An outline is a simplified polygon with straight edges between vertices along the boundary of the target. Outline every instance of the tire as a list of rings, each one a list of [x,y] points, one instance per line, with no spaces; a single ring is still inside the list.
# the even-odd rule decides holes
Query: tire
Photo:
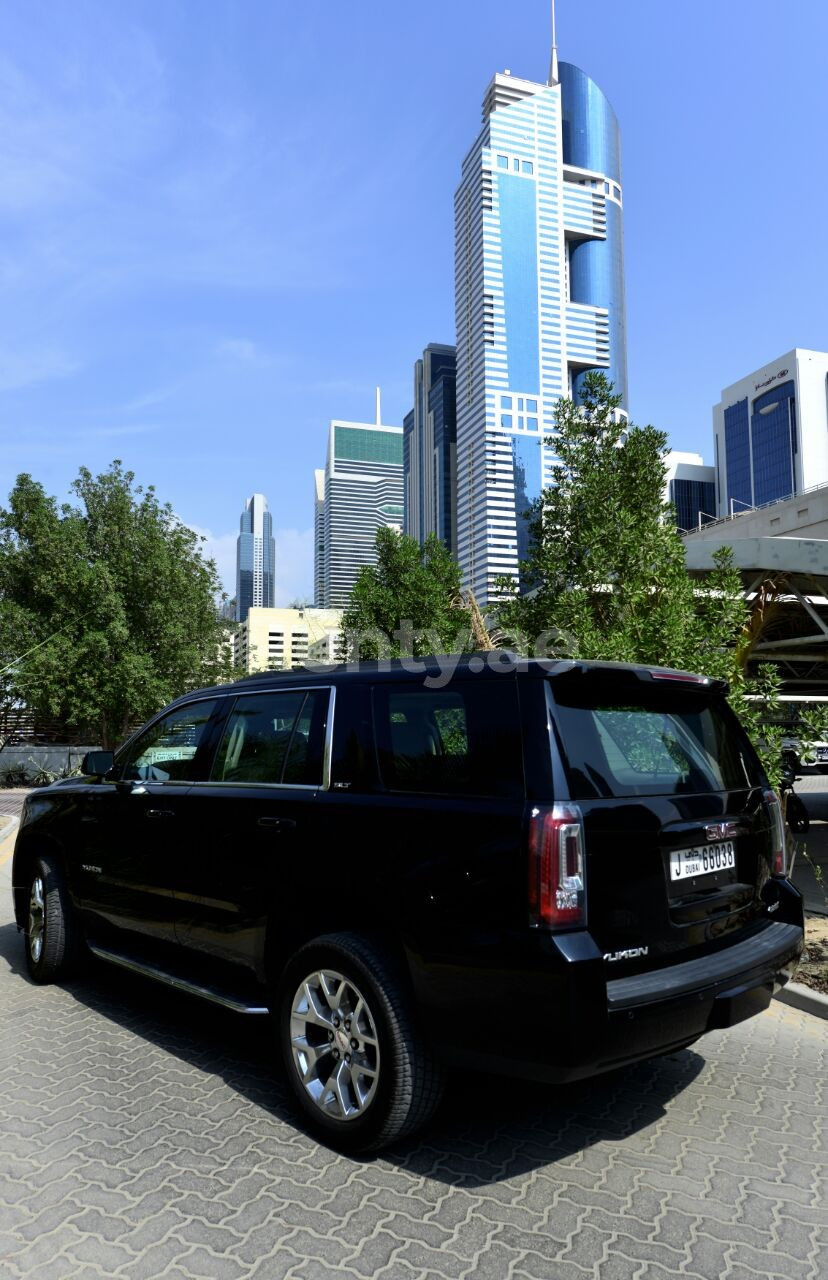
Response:
[[[33,981],[40,984],[49,983],[68,976],[74,965],[78,951],[77,928],[66,884],[56,859],[48,855],[41,855],[33,860],[28,880],[27,921],[25,933],[26,966]]]
[[[809,829],[809,816],[803,801],[796,793],[792,792],[787,796],[786,813],[788,825],[794,834],[805,834]]]
[[[303,946],[290,961],[282,978],[279,1017],[280,1047],[289,1082],[310,1129],[327,1144],[347,1153],[380,1149],[424,1126],[438,1105],[443,1092],[443,1071],[418,1033],[398,965],[383,947],[360,935],[343,933],[323,936]]]

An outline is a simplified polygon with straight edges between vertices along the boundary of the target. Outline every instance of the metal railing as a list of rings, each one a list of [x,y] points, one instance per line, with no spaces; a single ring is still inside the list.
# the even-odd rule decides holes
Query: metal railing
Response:
[[[828,481],[817,485],[811,486],[780,498],[761,504],[750,506],[744,511],[734,512],[732,509],[730,514],[723,517],[709,517],[705,523],[701,524],[701,517],[709,513],[699,513],[700,524],[692,528],[679,530],[684,534],[689,535],[735,520],[751,512],[764,510],[795,498],[799,499],[819,491],[828,489]],[[740,501],[737,499],[732,499],[731,504]]]

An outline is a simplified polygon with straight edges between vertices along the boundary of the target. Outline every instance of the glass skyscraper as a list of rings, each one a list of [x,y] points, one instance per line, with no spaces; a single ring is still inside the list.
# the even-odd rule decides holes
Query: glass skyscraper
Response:
[[[622,198],[619,129],[613,109],[598,86],[578,67],[558,62],[554,50],[549,83],[544,85],[497,73],[485,93],[482,129],[465,159],[455,203],[457,374],[457,550],[466,583],[484,606],[497,596],[496,579],[503,574],[515,575],[528,546],[527,509],[550,479],[556,451],[544,442],[553,432],[553,406],[562,395],[580,400],[584,374],[592,368],[606,372],[627,410],[627,391]]]
[[[737,515],[751,508],[778,501],[828,481],[828,353],[796,348],[724,389],[713,413],[719,516]]]
[[[422,544],[430,532],[436,534],[452,552],[456,552],[456,355],[454,346],[430,344],[414,366],[414,406],[403,422],[404,496],[404,532],[414,537]]]
[[[330,425],[327,462],[324,472],[316,471],[314,487],[315,569],[315,603],[317,607],[345,608],[361,567],[376,563],[376,536],[380,527],[388,526],[401,531],[403,520],[403,432],[401,427],[334,421]]]
[[[254,494],[246,503],[240,519],[240,533],[237,540],[236,620],[244,622],[247,618],[250,607],[274,607],[275,587],[275,543],[272,531],[272,519],[266,499],[263,494]]]

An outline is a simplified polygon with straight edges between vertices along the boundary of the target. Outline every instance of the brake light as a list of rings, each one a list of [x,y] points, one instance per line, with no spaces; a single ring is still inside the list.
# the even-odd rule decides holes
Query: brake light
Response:
[[[584,857],[583,821],[579,808],[571,804],[556,804],[549,808],[534,808],[530,818],[529,841],[529,912],[531,926],[553,928],[585,924]]]
[[[771,863],[773,874],[784,875],[786,871],[785,858],[785,828],[780,801],[773,790],[764,789],[763,796],[771,818],[771,832],[773,844],[771,855]]]

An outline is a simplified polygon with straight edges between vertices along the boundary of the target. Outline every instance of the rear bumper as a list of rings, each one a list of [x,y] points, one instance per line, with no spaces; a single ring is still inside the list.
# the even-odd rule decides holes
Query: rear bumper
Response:
[[[774,995],[795,973],[804,944],[802,898],[789,881],[775,881],[778,918],[771,918],[748,938],[696,959],[607,982],[603,958],[587,933],[548,939],[550,946],[538,958],[546,972],[534,967],[511,976],[520,979],[527,1029],[516,1043],[520,1056],[487,1052],[479,1042],[473,1056],[462,1043],[442,1044],[448,1060],[533,1079],[561,1081],[583,1078],[689,1045],[706,1032],[735,1024],[765,1009]],[[517,993],[502,987],[502,994],[515,1009]]]

